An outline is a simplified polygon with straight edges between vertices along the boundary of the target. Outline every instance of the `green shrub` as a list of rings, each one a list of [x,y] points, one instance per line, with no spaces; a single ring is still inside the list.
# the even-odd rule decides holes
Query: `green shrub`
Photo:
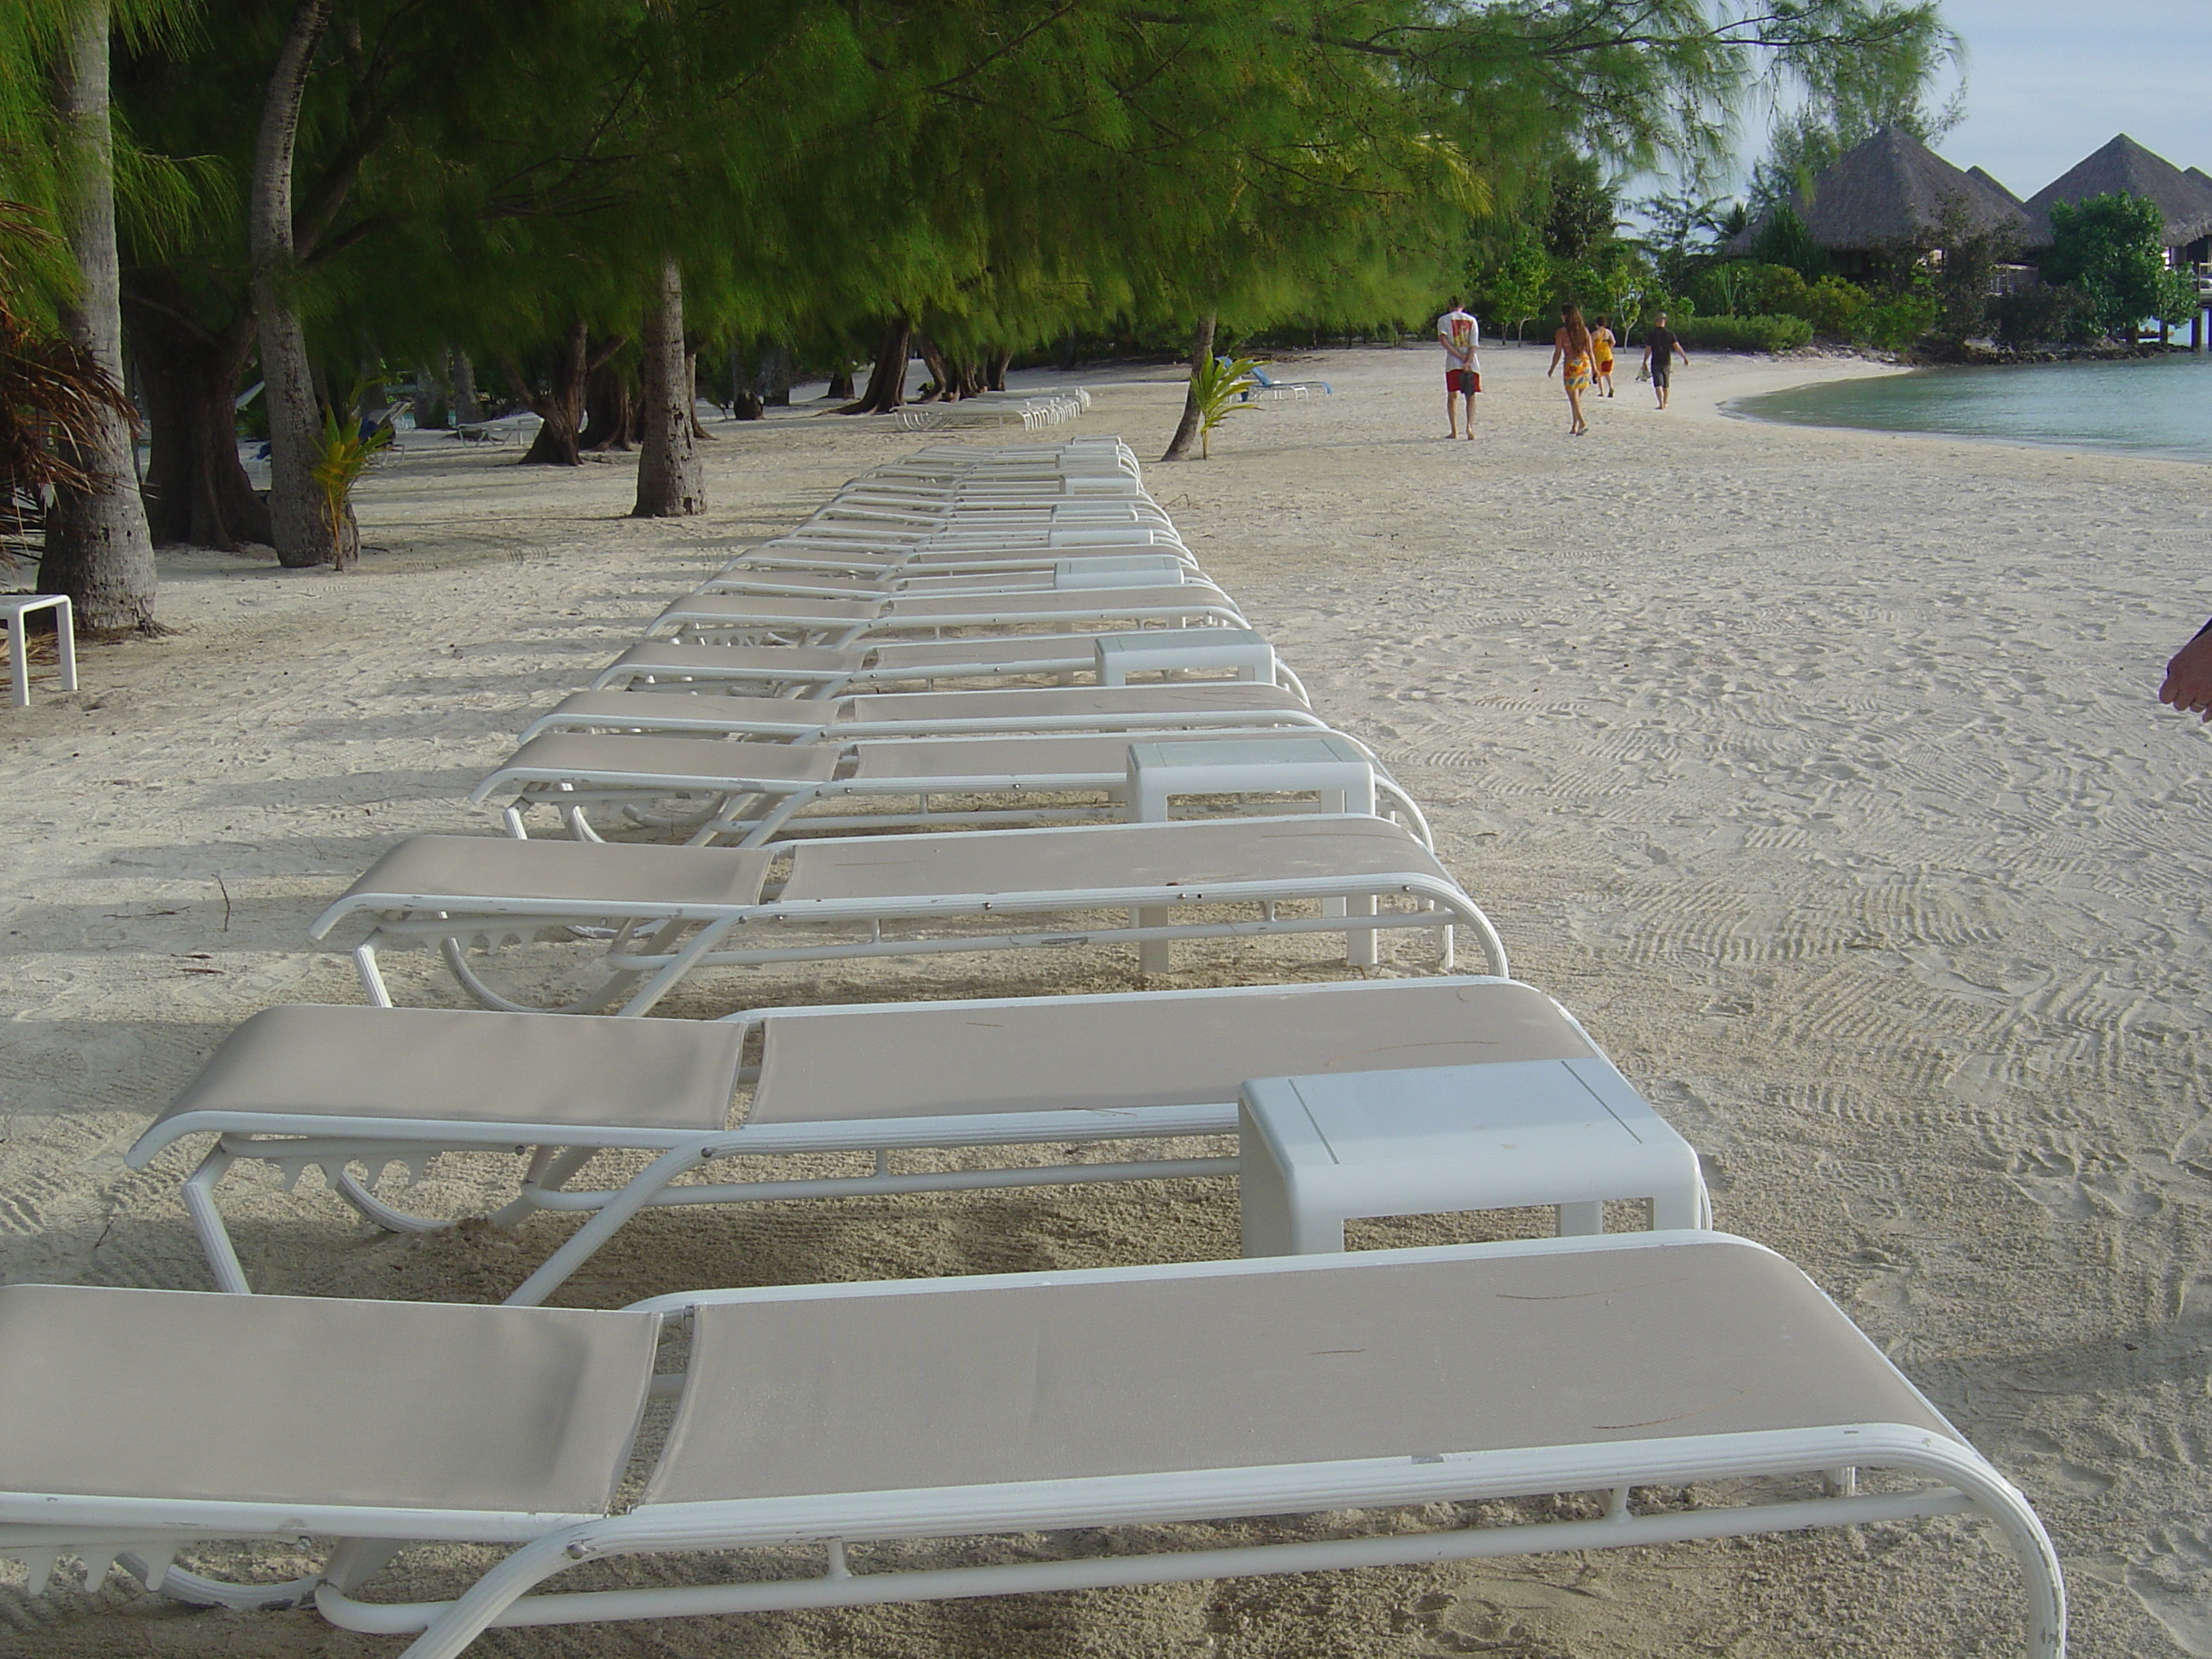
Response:
[[[1868,291],[1838,276],[1828,276],[1807,287],[1803,308],[1792,313],[1805,317],[1817,335],[1846,338],[1855,336],[1860,318],[1872,302]]]
[[[1929,296],[1909,295],[1866,307],[1858,316],[1853,337],[1859,343],[1884,351],[1905,349],[1935,326],[1941,309],[1937,301]]]
[[[1809,343],[1813,326],[1803,319],[1791,316],[1757,315],[1746,317],[1692,317],[1675,319],[1670,325],[1686,349],[1729,351],[1778,352],[1794,349]]]
[[[2098,333],[2096,307],[2090,296],[2077,288],[2062,284],[2039,284],[1993,299],[1988,305],[1996,341],[2004,347],[2019,349],[2053,344],[2081,344],[2094,339]]]

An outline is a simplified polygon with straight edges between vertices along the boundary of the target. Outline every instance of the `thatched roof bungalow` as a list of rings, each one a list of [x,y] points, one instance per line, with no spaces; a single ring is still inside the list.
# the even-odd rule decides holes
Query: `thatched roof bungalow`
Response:
[[[1990,177],[1960,171],[1902,129],[1887,128],[1847,152],[1790,199],[1814,240],[1848,276],[1932,246],[1940,235],[1947,205],[1954,200],[1964,205],[1968,228],[1976,234],[2000,230],[2025,234],[2028,221],[2020,204]],[[1732,239],[1726,250],[1732,255],[1747,254],[1757,241],[1763,221]]]
[[[2021,199],[1984,168],[1978,165],[1966,169],[1966,176],[2007,201],[2021,206]]]
[[[2150,198],[2165,218],[2165,244],[2191,261],[2205,258],[2204,244],[2212,235],[2212,184],[2200,173],[2184,172],[2122,133],[2029,199],[2025,205],[2030,222],[2027,246],[2049,246],[2052,236],[2049,210],[2054,202],[2075,203],[2104,194],[2124,193]]]

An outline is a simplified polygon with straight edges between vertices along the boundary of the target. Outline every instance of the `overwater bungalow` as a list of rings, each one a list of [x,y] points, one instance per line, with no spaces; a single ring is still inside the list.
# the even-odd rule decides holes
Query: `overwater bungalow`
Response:
[[[2006,230],[2025,236],[2028,219],[2019,201],[1986,173],[1961,171],[1900,128],[1886,128],[1847,152],[1791,197],[1790,204],[1804,222],[1813,240],[1847,277],[1860,277],[1922,254],[1942,236],[1947,207],[1954,201],[1962,205],[1972,233]],[[1727,252],[1738,256],[1749,253],[1765,222],[1762,219],[1729,242]]]
[[[2028,199],[2025,205],[2030,223],[2027,246],[2047,247],[2052,236],[2049,210],[2054,203],[2073,204],[2105,194],[2124,193],[2148,198],[2158,207],[2165,221],[2164,237],[2172,264],[2201,267],[2212,254],[2212,179],[2197,168],[2180,169],[2122,133]]]

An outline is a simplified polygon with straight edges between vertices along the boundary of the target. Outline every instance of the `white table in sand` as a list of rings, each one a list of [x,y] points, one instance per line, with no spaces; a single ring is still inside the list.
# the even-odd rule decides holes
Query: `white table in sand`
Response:
[[[1133,822],[1167,822],[1172,799],[1177,796],[1317,793],[1319,812],[1376,814],[1376,787],[1372,763],[1356,744],[1338,733],[1316,732],[1269,738],[1182,738],[1131,743],[1128,752],[1127,811]],[[1139,943],[1139,970],[1149,973],[1169,971],[1171,945],[1168,940]],[[1350,934],[1347,959],[1352,965],[1373,965],[1376,959],[1376,933],[1371,929]],[[1166,926],[1166,909],[1138,911],[1138,926]],[[1349,901],[1324,900],[1325,915],[1347,915]],[[1364,914],[1373,914],[1372,898],[1358,901]],[[1211,629],[1174,630],[1183,633],[1228,632]]]
[[[1710,1226],[1710,1206],[1694,1151],[1606,1060],[1597,1057],[1249,1080],[1239,1098],[1243,1254],[1248,1256],[1342,1251],[1346,1219],[1554,1205],[1560,1235],[1601,1233],[1605,1200],[1648,1200],[1653,1228],[1686,1229]]]
[[[1238,680],[1272,684],[1276,680],[1276,659],[1272,647],[1254,629],[1224,627],[1161,629],[1101,635],[1096,642],[1097,675],[1101,686],[1125,686],[1131,674],[1152,672],[1178,672],[1230,669]]]
[[[15,594],[0,597],[0,617],[5,620],[10,646],[11,701],[15,708],[27,708],[30,702],[27,616],[40,610],[54,611],[60,690],[73,692],[77,687],[71,600],[61,594]]]

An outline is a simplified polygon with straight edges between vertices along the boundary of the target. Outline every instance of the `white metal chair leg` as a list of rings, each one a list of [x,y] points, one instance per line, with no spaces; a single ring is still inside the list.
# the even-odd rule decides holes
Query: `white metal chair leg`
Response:
[[[215,1200],[213,1191],[236,1158],[219,1140],[181,1188],[182,1200],[218,1289],[229,1294],[251,1295],[251,1287]]]
[[[675,1148],[661,1154],[613,1197],[503,1301],[506,1306],[537,1306],[672,1180],[705,1160],[707,1154],[696,1145]]]

